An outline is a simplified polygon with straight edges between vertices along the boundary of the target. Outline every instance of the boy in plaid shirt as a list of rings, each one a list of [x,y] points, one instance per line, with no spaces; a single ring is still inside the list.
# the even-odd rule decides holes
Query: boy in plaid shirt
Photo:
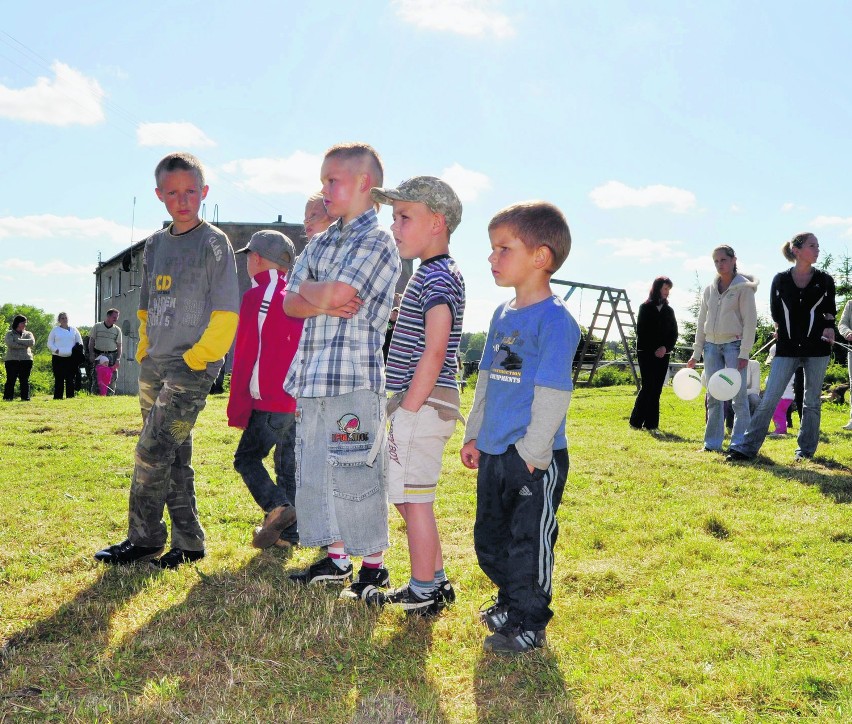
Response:
[[[338,221],[310,241],[291,273],[284,308],[289,315],[306,319],[299,349],[285,381],[285,391],[297,398],[296,427],[297,499],[301,545],[328,547],[328,556],[290,579],[305,584],[350,580],[352,573],[351,554],[364,557],[357,581],[344,590],[343,597],[373,600],[379,587],[387,587],[390,577],[382,562],[388,543],[388,515],[386,490],[385,375],[381,349],[402,264],[392,236],[379,226],[370,188],[382,185],[383,171],[377,152],[367,144],[341,144],[328,149],[321,169],[322,193],[327,212]]]

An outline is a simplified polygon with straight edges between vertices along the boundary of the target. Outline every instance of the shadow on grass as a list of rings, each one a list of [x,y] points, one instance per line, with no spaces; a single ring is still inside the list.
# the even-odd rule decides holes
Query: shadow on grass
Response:
[[[108,645],[110,624],[113,616],[131,598],[148,586],[157,573],[147,567],[119,568],[104,568],[103,575],[69,601],[61,605],[54,614],[11,636],[0,648],[0,688],[2,699],[19,713],[43,713],[56,711],[49,701],[69,673],[74,677],[77,672],[97,665],[96,660]],[[26,698],[26,706],[20,702]]]
[[[570,697],[566,691],[564,679],[556,658],[546,649],[513,656],[485,652],[477,662],[474,678],[474,686],[478,722],[523,722],[527,724],[557,722],[561,724],[579,724],[581,720]]]
[[[363,688],[371,690],[359,701],[354,715],[348,724],[371,724],[388,722],[410,724],[441,724],[447,720],[440,707],[442,702],[440,695],[430,683],[426,674],[436,619],[402,615],[390,638],[376,644],[383,653],[386,661],[396,663],[382,671],[376,671],[376,680]]]
[[[823,495],[839,504],[852,504],[852,469],[836,461],[817,456],[810,460],[796,463],[790,466],[773,465],[773,473],[779,478],[797,481],[806,485],[817,486]]]

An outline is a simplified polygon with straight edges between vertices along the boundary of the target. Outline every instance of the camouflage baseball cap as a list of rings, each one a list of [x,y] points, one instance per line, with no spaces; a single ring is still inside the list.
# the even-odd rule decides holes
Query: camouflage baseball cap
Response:
[[[458,226],[461,220],[462,210],[462,205],[456,194],[448,184],[437,177],[427,176],[417,176],[404,181],[396,188],[371,188],[371,195],[374,201],[383,204],[391,204],[395,201],[421,202],[425,204],[434,212],[442,214],[445,218],[448,230],[451,234]]]
[[[253,234],[248,244],[243,248],[239,249],[234,253],[246,253],[250,251],[254,251],[264,258],[284,268],[292,263],[296,256],[293,242],[284,234],[275,230],[261,230]]]

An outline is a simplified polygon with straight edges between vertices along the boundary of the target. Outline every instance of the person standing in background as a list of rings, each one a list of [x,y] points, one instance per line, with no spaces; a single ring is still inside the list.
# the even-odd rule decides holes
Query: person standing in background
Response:
[[[79,344],[82,349],[82,338],[76,328],[69,326],[67,313],[61,312],[57,317],[57,324],[51,331],[49,335],[47,345],[52,354],[52,369],[54,377],[54,399],[59,400],[63,399],[63,390],[67,398],[73,398],[75,394],[75,380],[77,369],[77,359],[74,353],[74,347]]]

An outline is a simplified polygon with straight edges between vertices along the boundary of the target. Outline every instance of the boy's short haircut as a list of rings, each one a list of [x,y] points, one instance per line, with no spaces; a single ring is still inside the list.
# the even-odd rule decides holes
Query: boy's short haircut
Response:
[[[381,186],[383,182],[383,165],[377,151],[370,144],[354,142],[355,143],[347,143],[337,144],[328,149],[325,154],[324,158],[339,158],[345,161],[355,161],[366,162],[374,186]]]
[[[187,152],[174,152],[163,157],[157,165],[155,171],[155,177],[158,189],[160,186],[161,178],[163,174],[175,171],[189,171],[194,173],[200,186],[205,186],[205,175],[203,166],[199,159],[192,154]]]
[[[374,201],[383,204],[392,205],[394,201],[416,202],[425,204],[432,212],[440,214],[444,216],[449,235],[457,228],[461,220],[462,212],[462,205],[455,192],[447,183],[436,177],[430,176],[417,176],[404,181],[396,188],[371,188],[371,195]]]
[[[508,227],[531,250],[543,245],[549,249],[553,258],[552,268],[548,269],[549,273],[553,274],[561,267],[570,252],[571,244],[570,229],[562,212],[552,203],[541,201],[527,201],[511,205],[497,212],[488,224],[489,233],[499,227]]]

